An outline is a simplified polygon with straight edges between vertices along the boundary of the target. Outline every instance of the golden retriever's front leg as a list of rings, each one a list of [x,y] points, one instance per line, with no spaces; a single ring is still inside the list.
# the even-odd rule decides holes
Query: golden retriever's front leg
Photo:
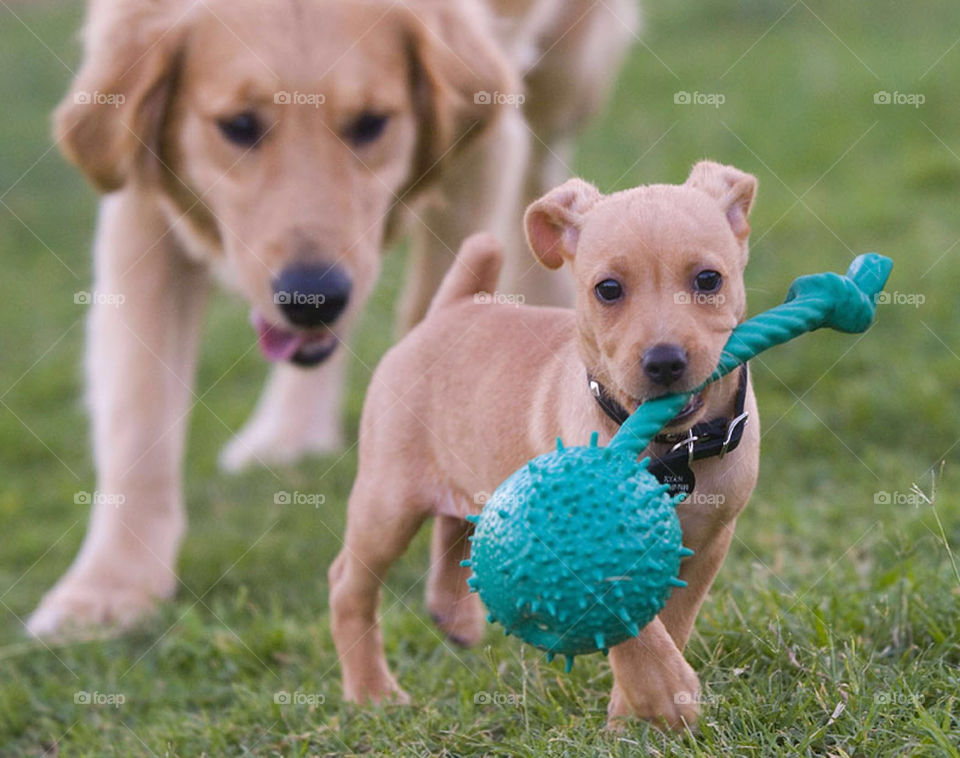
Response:
[[[156,599],[171,595],[176,586],[175,561],[185,522],[181,488],[183,443],[190,400],[198,329],[206,287],[206,272],[184,258],[174,246],[156,207],[132,189],[104,199],[95,247],[95,286],[90,313],[86,359],[89,403],[92,416],[97,485],[91,496],[92,512],[86,538],[74,563],[31,616],[27,627],[34,635],[50,635],[69,628],[129,624],[149,610]]]
[[[237,472],[253,465],[290,465],[304,456],[339,452],[343,446],[342,421],[342,399],[347,349],[341,344],[327,361],[317,367],[303,368],[286,362],[274,366],[267,386],[264,390],[252,416],[221,452],[220,465],[226,471]]]
[[[636,717],[648,720],[660,728],[678,729],[695,724],[699,710],[699,681],[696,673],[687,662],[658,616],[642,630],[639,636],[610,649],[610,660],[614,675],[614,685],[608,710],[608,724],[615,728],[622,726],[622,718]]]

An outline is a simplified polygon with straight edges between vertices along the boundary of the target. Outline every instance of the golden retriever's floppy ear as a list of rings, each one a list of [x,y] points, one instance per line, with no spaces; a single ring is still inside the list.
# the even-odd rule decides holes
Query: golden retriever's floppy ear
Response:
[[[507,63],[495,43],[484,11],[477,4],[434,0],[405,7],[411,63],[411,84],[420,121],[417,150],[410,183],[404,192],[424,186],[439,173],[441,159],[462,149],[493,123],[506,106],[494,94],[519,94],[520,83],[513,78]]]
[[[702,190],[716,199],[719,203],[727,218],[733,232],[741,244],[745,243],[750,233],[748,218],[755,196],[758,183],[756,177],[729,166],[710,161],[701,161],[695,165],[686,181],[686,185]]]
[[[580,179],[574,178],[555,188],[529,206],[525,212],[524,225],[528,243],[536,258],[547,268],[558,269],[566,259],[571,259],[575,254],[583,219],[602,197],[596,187]]]
[[[109,192],[122,187],[139,156],[159,148],[159,135],[166,102],[172,86],[176,55],[182,40],[180,30],[174,27],[177,16],[172,13],[179,3],[156,0],[92,0],[84,33],[85,59],[71,89],[54,113],[54,135],[66,157],[80,168],[100,191]]]

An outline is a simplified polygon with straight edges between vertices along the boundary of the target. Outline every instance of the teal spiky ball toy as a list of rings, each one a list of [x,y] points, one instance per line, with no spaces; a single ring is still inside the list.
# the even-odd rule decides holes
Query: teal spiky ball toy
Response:
[[[477,591],[490,612],[487,618],[500,622],[508,634],[514,634],[552,655],[565,654],[569,669],[575,655],[607,649],[637,635],[662,609],[674,588],[686,584],[677,578],[682,557],[693,553],[682,545],[682,530],[675,510],[683,495],[675,497],[648,471],[649,459],[636,459],[660,430],[686,403],[692,393],[662,397],[643,403],[606,447],[598,447],[595,432],[589,447],[564,447],[558,439],[558,451],[536,457],[499,486],[478,517],[467,517],[476,524],[470,559],[462,563],[474,570],[468,582],[472,591]],[[864,332],[874,320],[876,294],[882,290],[892,268],[892,260],[875,254],[858,256],[845,276],[829,273],[802,277],[792,284],[785,303],[736,327],[727,343],[718,366],[707,382],[716,380],[764,350],[825,325],[843,332]]]
[[[693,553],[681,546],[682,533],[675,509],[681,497],[668,495],[669,485],[651,484],[646,460],[638,467],[635,454],[613,447],[597,447],[595,433],[590,446],[565,449],[558,440],[558,454],[541,455],[510,476],[497,490],[475,529],[470,565],[485,578],[473,580],[494,616],[506,629],[550,653],[573,655],[607,649],[633,636],[661,610],[673,587],[686,585],[677,578],[682,557]],[[639,554],[631,536],[641,534],[648,548]],[[515,597],[512,605],[497,602],[494,610],[489,599]],[[527,507],[536,502],[550,502],[550,508]],[[577,470],[591,470],[589,478],[576,477]],[[496,571],[484,572],[484,566],[497,567]]]

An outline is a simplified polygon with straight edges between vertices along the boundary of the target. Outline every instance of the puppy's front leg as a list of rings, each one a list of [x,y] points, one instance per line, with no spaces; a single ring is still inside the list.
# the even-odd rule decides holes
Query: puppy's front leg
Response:
[[[659,616],[681,651],[685,648],[700,608],[721,567],[733,539],[737,518],[746,506],[757,480],[759,465],[759,429],[756,402],[751,390],[747,397],[746,408],[752,420],[746,429],[738,449],[725,458],[704,461],[701,477],[704,491],[722,495],[715,505],[694,500],[679,504],[677,511],[682,527],[684,545],[694,550],[694,555],[684,560],[681,566],[680,577],[688,586],[674,591]]]
[[[608,710],[608,724],[615,728],[622,726],[621,719],[633,716],[651,721],[655,726],[677,729],[695,724],[698,716],[699,681],[696,673],[686,661],[658,616],[642,630],[638,636],[610,649],[610,660],[614,675],[614,685]]]
[[[409,700],[389,670],[377,613],[381,585],[392,563],[401,556],[428,514],[423,499],[410,496],[381,472],[367,473],[362,457],[357,477],[349,499],[347,525],[343,548],[328,571],[332,633],[343,675],[343,699],[352,702],[381,701],[387,699],[403,703]]]
[[[617,717],[635,715],[675,728],[693,724],[697,718],[699,686],[696,674],[683,657],[682,652],[690,636],[696,617],[729,549],[738,515],[746,505],[757,478],[759,433],[755,421],[745,434],[740,448],[725,461],[713,461],[703,473],[705,491],[716,491],[721,483],[725,484],[720,506],[704,505],[694,501],[678,506],[684,544],[694,550],[694,555],[681,563],[680,577],[689,584],[673,592],[659,616],[641,632],[639,637],[610,650],[616,680],[609,711],[612,726]],[[757,417],[755,401],[750,394],[747,406],[753,418]]]
[[[111,624],[128,625],[151,607],[155,599],[171,595],[176,585],[175,562],[185,522],[181,488],[183,443],[190,399],[197,338],[207,279],[205,271],[183,257],[175,245],[157,208],[132,188],[103,200],[95,249],[96,298],[89,314],[86,364],[89,404],[92,416],[97,485],[87,536],[76,560],[31,617],[27,628],[35,635],[50,635],[64,628]]]
[[[711,534],[709,541],[696,543],[695,554],[681,565],[680,578],[687,583],[687,587],[681,588],[674,592],[659,616],[680,650],[684,649],[692,631],[698,612],[717,574],[728,551],[733,535],[736,521],[734,520],[720,526]],[[692,539],[685,543],[691,546]]]
[[[674,591],[660,615],[642,631],[639,637],[611,649],[610,656],[616,680],[608,711],[611,726],[616,726],[616,719],[633,715],[651,721],[656,725],[676,729],[695,724],[699,710],[699,682],[696,673],[683,657],[682,651],[690,635],[698,612],[728,550],[735,524],[733,520],[723,524],[711,524],[712,528],[697,529],[698,524],[685,529],[685,544],[696,543],[695,556],[682,563],[680,576],[689,585]]]

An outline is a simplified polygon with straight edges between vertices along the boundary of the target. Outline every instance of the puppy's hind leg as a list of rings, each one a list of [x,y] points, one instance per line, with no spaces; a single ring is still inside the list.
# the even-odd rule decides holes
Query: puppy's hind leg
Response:
[[[409,699],[390,672],[385,655],[382,634],[377,616],[381,585],[392,563],[400,557],[429,513],[412,493],[398,496],[380,477],[366,477],[361,470],[350,497],[344,546],[329,570],[330,603],[332,632],[342,670],[343,699],[352,702],[380,702],[384,700],[406,703]]]
[[[453,643],[466,647],[476,644],[482,636],[484,627],[484,610],[478,595],[469,592],[466,582],[471,573],[470,569],[461,566],[460,562],[470,556],[470,544],[467,538],[472,532],[472,526],[464,520],[457,517],[439,515],[435,518],[431,544],[431,562],[426,594],[428,610],[438,626]]]

